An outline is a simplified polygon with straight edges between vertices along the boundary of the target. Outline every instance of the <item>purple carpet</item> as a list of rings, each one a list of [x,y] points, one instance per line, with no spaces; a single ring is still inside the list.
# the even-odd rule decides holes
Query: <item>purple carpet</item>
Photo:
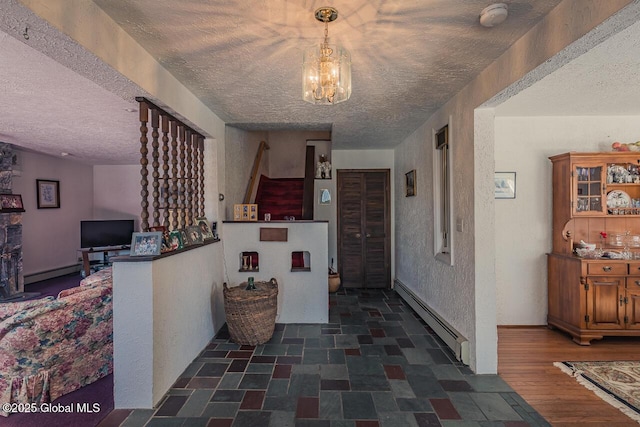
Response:
[[[79,273],[74,273],[74,274],[62,276],[47,280],[26,285],[25,286],[25,292],[40,292],[41,294],[39,298],[50,296],[57,297],[58,293],[62,290],[77,286],[78,286],[82,279]]]
[[[113,376],[109,375],[93,383],[61,397],[52,402],[53,408],[72,408],[73,412],[43,413],[19,413],[13,414],[6,418],[0,416],[0,426],[13,427],[96,427],[113,409]],[[50,296],[56,297],[61,290],[77,286],[82,278],[78,273],[64,276],[24,286],[26,292],[41,292],[41,297]],[[88,404],[82,406],[96,411],[91,413],[79,411],[78,404]]]

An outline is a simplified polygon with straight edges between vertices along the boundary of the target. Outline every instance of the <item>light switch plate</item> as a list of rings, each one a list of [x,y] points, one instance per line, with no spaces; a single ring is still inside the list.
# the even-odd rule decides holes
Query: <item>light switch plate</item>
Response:
[[[457,218],[456,223],[456,230],[459,232],[463,232],[464,228],[464,220],[461,218]]]

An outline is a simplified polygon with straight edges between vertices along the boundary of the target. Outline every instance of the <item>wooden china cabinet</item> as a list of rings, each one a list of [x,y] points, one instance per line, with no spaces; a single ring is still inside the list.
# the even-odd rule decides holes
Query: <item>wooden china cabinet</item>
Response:
[[[548,254],[548,325],[568,332],[578,344],[589,345],[591,340],[613,335],[622,336],[640,336],[640,246],[640,241],[633,237],[640,235],[640,152],[577,153],[571,152],[550,157],[553,165],[553,220],[552,253]],[[627,252],[626,258],[592,258],[593,253],[582,259],[573,252],[580,241],[595,243],[605,254],[617,257]]]

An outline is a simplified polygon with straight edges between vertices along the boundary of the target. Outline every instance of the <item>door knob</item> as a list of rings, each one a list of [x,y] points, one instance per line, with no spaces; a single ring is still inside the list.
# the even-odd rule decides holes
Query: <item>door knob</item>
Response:
[[[361,234],[360,233],[356,233],[355,236],[356,238],[360,238],[361,236]]]

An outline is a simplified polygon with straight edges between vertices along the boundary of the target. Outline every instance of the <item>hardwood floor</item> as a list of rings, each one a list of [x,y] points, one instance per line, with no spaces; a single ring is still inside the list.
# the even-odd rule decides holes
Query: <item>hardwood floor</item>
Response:
[[[612,360],[640,360],[640,338],[622,338],[612,337],[592,341],[591,346],[581,346],[574,343],[569,336],[558,330],[551,330],[545,327],[498,327],[498,374],[553,426],[604,426],[611,427],[638,426],[635,422],[617,409],[609,405],[558,368],[553,366],[553,362],[567,361]]]

